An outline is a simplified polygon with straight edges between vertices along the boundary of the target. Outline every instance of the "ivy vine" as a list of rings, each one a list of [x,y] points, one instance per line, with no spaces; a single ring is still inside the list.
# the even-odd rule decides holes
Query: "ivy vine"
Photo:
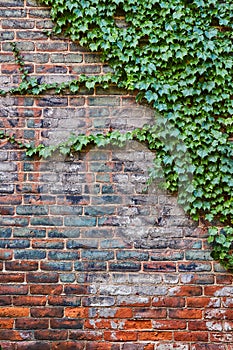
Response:
[[[233,269],[233,260],[231,252],[233,237],[233,144],[231,140],[233,129],[233,42],[232,38],[233,20],[233,0],[148,0],[40,0],[51,8],[51,17],[55,24],[53,33],[65,35],[94,51],[100,52],[102,60],[112,68],[112,73],[95,77],[82,76],[77,80],[61,84],[39,84],[37,80],[29,77],[15,47],[14,52],[22,72],[22,82],[9,93],[38,94],[53,88],[55,93],[60,93],[68,89],[76,94],[82,82],[89,88],[102,83],[106,88],[110,82],[129,90],[137,91],[137,102],[145,101],[163,116],[152,126],[147,126],[122,135],[117,130],[100,136],[72,135],[66,142],[54,147],[47,148],[41,144],[36,148],[27,148],[28,155],[38,154],[46,157],[58,149],[64,154],[78,150],[90,143],[101,146],[111,142],[121,143],[134,138],[147,143],[149,148],[156,150],[155,166],[151,174],[152,178],[158,175],[157,169],[163,166],[167,190],[176,192],[180,182],[190,180],[190,186],[180,201],[186,211],[196,220],[202,217],[210,227],[208,242],[213,245],[212,257],[217,260],[228,269]],[[177,163],[177,153],[188,154],[191,158],[191,164],[187,163],[184,157],[180,156]],[[168,132],[170,137],[180,142],[166,142]]]

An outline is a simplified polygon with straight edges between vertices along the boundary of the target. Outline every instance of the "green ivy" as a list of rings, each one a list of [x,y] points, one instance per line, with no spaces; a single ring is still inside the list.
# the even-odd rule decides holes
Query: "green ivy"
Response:
[[[22,71],[22,83],[10,93],[27,93],[38,94],[53,88],[56,94],[68,89],[75,94],[78,90],[80,83],[84,83],[89,89],[96,85],[113,83],[128,90],[138,91],[137,102],[144,101],[163,117],[157,118],[154,126],[147,126],[122,135],[116,131],[98,137],[81,135],[72,137],[66,142],[55,147],[64,154],[81,149],[91,142],[99,146],[115,141],[120,143],[131,138],[146,142],[149,148],[156,150],[155,166],[151,174],[152,178],[158,176],[162,165],[166,179],[166,187],[169,191],[176,192],[182,182],[190,181],[190,185],[180,198],[180,202],[193,219],[204,218],[211,227],[209,243],[213,244],[213,257],[229,268],[233,266],[230,252],[233,220],[233,145],[230,140],[233,129],[233,79],[233,42],[232,38],[233,18],[233,0],[136,0],[41,0],[51,8],[51,16],[55,24],[54,33],[65,35],[94,51],[100,51],[103,62],[109,63],[113,73],[106,76],[92,77],[81,76],[79,80],[60,84],[39,84],[34,78],[30,78],[25,72],[16,49],[15,54]],[[49,156],[54,149],[41,145],[33,150],[28,148],[28,155],[38,153],[42,156]],[[221,230],[213,225],[224,227],[224,236]],[[187,161],[187,153],[191,160]]]

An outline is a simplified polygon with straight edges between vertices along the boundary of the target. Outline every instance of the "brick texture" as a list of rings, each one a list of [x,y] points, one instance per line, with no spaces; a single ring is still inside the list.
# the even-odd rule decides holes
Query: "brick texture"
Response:
[[[93,147],[68,157],[55,154],[49,159],[29,159],[22,150],[1,140],[0,152],[0,344],[3,350],[205,350],[233,350],[232,276],[211,259],[209,249],[205,242],[206,231],[188,218],[177,204],[177,198],[169,195],[154,185],[146,192],[147,170],[152,164],[154,156],[144,145],[132,141],[121,148],[111,146],[98,149]],[[154,113],[148,107],[136,105],[134,94],[120,90],[113,86],[106,90],[98,87],[91,91],[81,88],[79,95],[61,95],[45,94],[41,96],[6,96],[0,98],[0,129],[15,135],[17,139],[29,142],[55,144],[67,138],[72,133],[106,132],[110,129],[125,131],[154,122]],[[44,33],[52,27],[48,9],[35,0],[0,0],[1,41],[0,64],[1,73],[0,84],[2,89],[9,89],[20,81],[19,67],[15,63],[10,44],[15,41],[21,52],[30,75],[38,78],[42,82],[62,82],[76,78],[81,74],[103,74],[107,67],[101,63],[98,53],[92,53],[67,39],[49,38]]]

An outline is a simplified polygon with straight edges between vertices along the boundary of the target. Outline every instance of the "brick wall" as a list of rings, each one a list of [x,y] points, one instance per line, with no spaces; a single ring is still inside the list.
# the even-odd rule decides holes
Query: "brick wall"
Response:
[[[147,169],[151,166],[154,155],[143,145],[131,142],[123,147],[91,148],[68,157],[56,154],[49,159],[29,159],[22,150],[1,140],[0,155],[0,343],[3,350],[170,350],[233,350],[232,321],[233,291],[232,276],[211,259],[209,248],[206,243],[206,229],[189,220],[177,203],[177,198],[167,194],[155,184],[145,193],[145,186],[148,176]],[[82,88],[78,95],[9,96],[0,98],[0,128],[25,141],[53,144],[66,139],[71,132],[80,133],[105,131],[111,128],[125,131],[154,121],[153,111],[135,103],[134,95],[113,87],[105,91],[99,87],[89,92]],[[10,43],[16,41],[31,75],[39,78],[43,82],[61,82],[76,78],[80,73],[91,74],[102,74],[108,71],[108,67],[100,63],[99,56],[63,38],[56,37],[48,39],[44,32],[52,27],[48,10],[34,0],[1,0],[0,5],[1,31],[1,48],[0,57],[1,69],[0,84],[2,89],[7,89],[18,84],[20,78],[18,68],[14,61]]]

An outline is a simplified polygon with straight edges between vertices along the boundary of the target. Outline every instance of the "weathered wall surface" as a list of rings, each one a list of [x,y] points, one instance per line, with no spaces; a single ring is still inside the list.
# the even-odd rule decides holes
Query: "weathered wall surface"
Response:
[[[155,185],[145,192],[148,168],[152,163],[154,155],[143,145],[132,142],[123,147],[91,148],[70,157],[55,155],[48,160],[26,158],[24,151],[1,140],[0,163],[0,341],[3,350],[95,350],[228,350],[233,349],[232,322],[233,291],[231,274],[226,273],[217,263],[212,261],[206,241],[206,230],[190,220],[178,205],[176,198],[166,194]],[[8,96],[0,99],[0,129],[15,135],[17,139],[32,142],[56,143],[67,138],[70,132],[81,133],[96,132],[110,129],[129,130],[154,120],[153,112],[148,108],[136,104],[132,95],[113,87],[105,91],[100,87],[89,92],[82,88],[78,95]],[[1,88],[7,89],[17,84],[20,78],[18,67],[15,63],[10,43],[16,41],[31,75],[47,82],[61,82],[76,78],[80,73],[101,74],[107,71],[108,67],[100,63],[98,54],[93,54],[66,39],[56,37],[48,39],[44,32],[50,28],[49,11],[38,3],[30,0],[1,0],[0,5],[1,28],[0,79]]]

